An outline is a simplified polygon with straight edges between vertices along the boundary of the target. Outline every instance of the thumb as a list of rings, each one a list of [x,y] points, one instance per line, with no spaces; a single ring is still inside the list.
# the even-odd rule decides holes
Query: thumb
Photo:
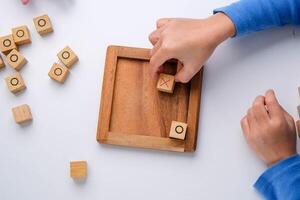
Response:
[[[266,92],[265,99],[266,106],[267,108],[271,118],[274,117],[283,115],[283,111],[277,99],[273,90],[269,90]]]
[[[175,76],[175,80],[178,82],[185,83],[189,82],[198,71],[196,67],[190,64],[184,64],[184,66],[179,70]]]

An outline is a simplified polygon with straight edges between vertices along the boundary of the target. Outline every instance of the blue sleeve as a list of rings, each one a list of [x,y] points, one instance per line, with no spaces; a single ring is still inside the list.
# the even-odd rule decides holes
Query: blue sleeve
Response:
[[[300,156],[297,154],[286,159],[276,164],[263,173],[256,182],[254,186],[266,199],[271,200],[300,200]]]
[[[275,27],[287,25],[287,24],[298,25],[300,24],[300,0],[241,0],[237,2],[225,7],[219,8],[214,10],[214,13],[222,12],[228,16],[233,22],[236,28],[236,35],[239,36],[244,35],[266,29],[271,27]]]

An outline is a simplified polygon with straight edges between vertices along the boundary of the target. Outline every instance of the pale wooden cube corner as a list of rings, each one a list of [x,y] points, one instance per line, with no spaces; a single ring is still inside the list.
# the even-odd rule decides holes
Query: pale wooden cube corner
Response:
[[[86,178],[87,174],[87,162],[85,161],[71,161],[70,164],[70,177],[72,177],[74,179],[81,179]]]
[[[172,75],[161,73],[160,72],[159,78],[157,84],[157,89],[160,91],[169,93],[173,93],[175,84],[175,77]]]
[[[62,65],[55,63],[50,70],[48,74],[50,78],[58,82],[59,83],[64,83],[64,82],[67,77],[69,73],[69,72],[68,68]]]
[[[27,62],[26,58],[20,53],[15,49],[13,49],[7,56],[7,63],[13,68],[18,71],[20,71],[22,68]]]
[[[5,78],[5,81],[8,89],[13,93],[14,93],[14,94],[23,90],[27,87],[26,86],[22,77],[21,74],[17,73],[13,75],[11,75]]]
[[[29,30],[27,26],[25,25],[23,26],[16,27],[12,29],[12,33],[14,41],[17,45],[22,45],[31,43],[31,39]]]
[[[172,138],[183,140],[184,140],[186,135],[187,129],[187,124],[182,122],[172,121],[170,131],[169,137]]]
[[[12,111],[14,119],[16,123],[21,124],[26,123],[32,121],[32,116],[30,107],[26,104],[22,105],[12,108]]]
[[[33,19],[35,27],[37,31],[40,35],[43,35],[53,32],[53,29],[51,21],[48,15],[44,15],[36,17]]]
[[[63,64],[69,68],[70,68],[78,61],[78,57],[72,49],[68,46],[65,47],[65,48],[60,51],[57,55],[59,59]]]

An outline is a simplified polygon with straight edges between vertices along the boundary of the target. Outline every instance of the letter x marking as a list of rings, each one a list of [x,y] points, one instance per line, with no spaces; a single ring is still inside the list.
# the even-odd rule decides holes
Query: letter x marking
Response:
[[[160,86],[162,86],[166,85],[166,87],[168,87],[170,86],[166,83],[170,82],[170,79],[165,80],[164,78],[161,78]]]

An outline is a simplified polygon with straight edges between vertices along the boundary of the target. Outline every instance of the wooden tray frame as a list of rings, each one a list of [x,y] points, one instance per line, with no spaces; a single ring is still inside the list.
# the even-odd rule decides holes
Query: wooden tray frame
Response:
[[[197,73],[191,81],[187,121],[188,127],[186,138],[185,140],[180,140],[162,137],[158,137],[141,135],[131,135],[109,131],[112,106],[115,77],[118,58],[125,58],[149,61],[150,59],[150,49],[137,48],[117,46],[109,46],[107,49],[105,68],[103,80],[102,91],[99,114],[97,136],[97,140],[99,143],[117,145],[131,147],[145,148],[181,152],[193,152],[196,150],[199,115],[201,96],[203,69]]]

